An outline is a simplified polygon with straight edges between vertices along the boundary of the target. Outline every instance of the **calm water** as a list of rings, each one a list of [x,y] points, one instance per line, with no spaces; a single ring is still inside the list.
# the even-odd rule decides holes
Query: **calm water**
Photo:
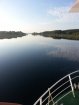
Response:
[[[46,91],[48,87],[50,87],[52,84],[65,75],[70,72],[79,69],[79,41],[75,41],[60,39],[62,40],[57,40],[50,38],[39,36],[35,36],[29,35],[21,38],[11,39],[6,39],[0,40],[0,101],[7,101],[14,102],[23,103],[23,105],[32,105],[42,93]]]

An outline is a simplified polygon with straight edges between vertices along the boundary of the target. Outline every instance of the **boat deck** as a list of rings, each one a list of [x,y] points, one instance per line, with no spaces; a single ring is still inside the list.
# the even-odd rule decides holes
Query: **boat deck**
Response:
[[[59,80],[49,88],[48,89],[34,104],[35,105],[79,105],[79,70],[75,71],[65,76]]]
[[[72,92],[71,92],[63,98],[57,103],[55,105],[79,105],[79,91],[75,91],[75,98],[73,97]],[[53,105],[52,103],[49,105]]]

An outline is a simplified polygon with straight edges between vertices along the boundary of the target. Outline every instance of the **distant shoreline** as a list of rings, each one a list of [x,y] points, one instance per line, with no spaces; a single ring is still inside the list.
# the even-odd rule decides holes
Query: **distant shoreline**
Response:
[[[79,29],[72,29],[68,30],[58,30],[50,31],[46,31],[38,33],[36,32],[32,33],[32,35],[40,35],[46,37],[51,37],[55,39],[64,39],[75,40],[79,40]]]
[[[0,39],[8,39],[20,37],[27,35],[27,34],[20,31],[0,31]]]

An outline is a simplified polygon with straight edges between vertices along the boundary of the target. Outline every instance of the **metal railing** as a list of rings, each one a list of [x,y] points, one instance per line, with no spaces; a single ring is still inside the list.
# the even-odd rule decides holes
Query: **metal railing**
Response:
[[[79,70],[75,71],[65,76],[59,80],[53,85],[49,88],[48,89],[34,104],[32,105],[50,105],[50,102],[52,105],[56,105],[59,101],[70,93],[72,93],[73,97],[75,98],[74,86],[73,85],[74,83],[78,83],[79,77]]]

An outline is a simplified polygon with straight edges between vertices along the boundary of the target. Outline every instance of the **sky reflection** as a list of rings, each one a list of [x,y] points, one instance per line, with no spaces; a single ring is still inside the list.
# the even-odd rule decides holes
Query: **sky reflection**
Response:
[[[44,91],[61,77],[72,71],[79,69],[79,46],[78,48],[79,43],[78,41],[74,41],[61,39],[58,40],[41,36],[37,36],[28,35],[23,37],[17,38],[0,40],[0,101],[9,101],[19,103],[24,103],[24,105],[33,105],[33,104],[36,100]],[[55,78],[56,77],[58,78]]]

